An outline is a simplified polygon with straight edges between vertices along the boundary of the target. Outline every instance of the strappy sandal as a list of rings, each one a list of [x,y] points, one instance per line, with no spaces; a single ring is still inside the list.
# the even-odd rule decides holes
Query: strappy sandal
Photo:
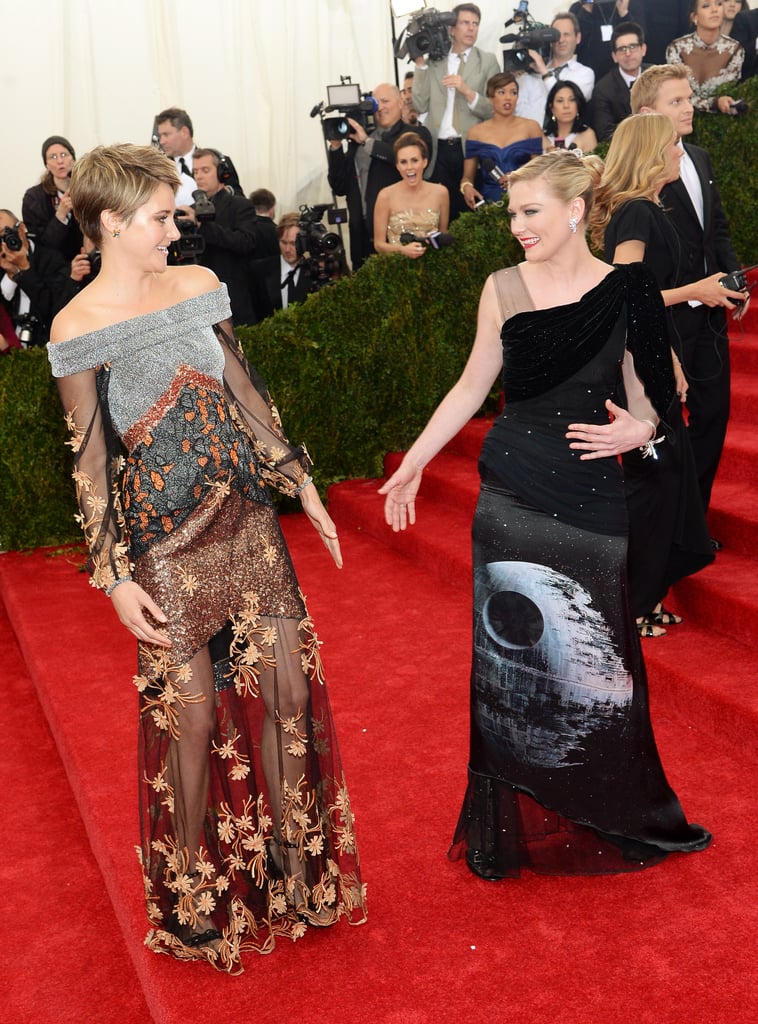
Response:
[[[677,625],[683,622],[683,618],[668,610],[660,603],[656,609],[642,617],[642,621],[646,624],[650,625],[667,626]]]
[[[660,626],[645,620],[646,617],[636,621],[638,633],[641,638],[658,638],[666,635],[666,630]]]

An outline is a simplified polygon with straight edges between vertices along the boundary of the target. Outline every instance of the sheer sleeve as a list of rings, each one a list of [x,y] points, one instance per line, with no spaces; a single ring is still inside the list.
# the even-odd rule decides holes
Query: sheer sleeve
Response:
[[[112,426],[107,407],[108,366],[90,369],[59,378],[57,384],[71,438],[68,442],[74,453],[74,479],[78,506],[77,521],[82,528],[89,551],[88,569],[92,585],[109,593],[118,581],[130,578],[131,567],[126,542],[119,483],[124,464],[119,438]]]
[[[620,266],[627,275],[627,328],[626,349],[632,355],[636,375],[641,380],[645,394],[652,404],[667,434],[671,431],[672,409],[677,401],[676,388],[662,296],[654,277],[648,268],[642,263],[634,263]]]
[[[250,437],[260,464],[259,468],[264,479],[279,492],[294,497],[310,480],[312,463],[305,447],[292,445],[284,433],[278,411],[273,403],[265,383],[254,368],[250,366],[228,322],[215,324],[214,328],[225,355],[224,383],[232,414],[238,418],[238,425]]]

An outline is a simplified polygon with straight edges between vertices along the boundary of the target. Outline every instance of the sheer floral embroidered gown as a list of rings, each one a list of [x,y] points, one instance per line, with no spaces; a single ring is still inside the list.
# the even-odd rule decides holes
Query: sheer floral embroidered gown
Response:
[[[182,959],[206,959],[224,970],[238,971],[243,950],[271,951],[277,936],[300,937],[309,923],[327,926],[343,916],[355,924],[366,918],[350,800],[342,771],[316,636],[285,544],[267,485],[291,495],[307,480],[311,462],[305,449],[288,443],[265,386],[248,364],[233,336],[220,325],[231,316],[225,286],[170,307],[51,346],[49,352],[72,437],[80,521],[90,550],[91,583],[104,590],[129,573],[165,611],[171,648],[138,644],[141,856],[150,929],[147,945]]]

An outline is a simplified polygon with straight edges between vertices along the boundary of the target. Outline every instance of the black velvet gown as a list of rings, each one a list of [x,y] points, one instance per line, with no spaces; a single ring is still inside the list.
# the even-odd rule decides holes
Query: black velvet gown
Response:
[[[469,782],[450,857],[465,856],[472,871],[486,878],[517,876],[522,866],[546,873],[600,873],[629,870],[661,860],[668,852],[700,850],[711,838],[703,828],[689,824],[660,764],[649,716],[646,676],[627,585],[627,526],[621,467],[617,459],[581,461],[564,435],[570,422],[607,422],[606,399],[617,396],[626,344],[655,409],[666,410],[674,397],[661,300],[654,281],[640,264],[615,269],[576,304],[506,316],[503,329],[505,409],[485,440],[480,461],[481,491],[473,526],[474,618]],[[507,287],[523,290],[518,269],[512,267]]]

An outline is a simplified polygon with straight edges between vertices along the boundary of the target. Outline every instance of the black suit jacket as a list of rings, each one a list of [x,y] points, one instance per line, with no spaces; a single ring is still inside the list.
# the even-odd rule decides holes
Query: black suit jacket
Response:
[[[250,265],[251,277],[251,290],[258,320],[261,320],[282,308],[281,288],[283,279],[280,254],[263,259],[252,261]],[[312,282],[304,267],[301,267],[295,286],[295,292],[291,302],[302,303],[312,291]]]
[[[29,314],[37,318],[39,322],[35,326],[32,341],[32,345],[44,345],[49,339],[49,329],[51,321],[60,310],[77,294],[79,287],[70,277],[70,266],[56,250],[36,245],[29,255],[30,269],[18,273],[14,279],[18,287],[10,303],[2,299],[3,304],[11,318],[17,317],[21,291],[25,292],[30,302]]]
[[[748,10],[737,14],[732,27],[731,36],[741,44],[745,52],[745,56],[740,79],[744,80],[758,73],[758,57],[756,53],[756,41],[758,37],[758,9]]]
[[[359,186],[355,165],[356,143],[350,142],[346,153],[343,149],[329,149],[328,159],[329,163],[328,182],[334,194],[347,197],[348,220],[353,270],[357,269],[374,250],[373,243],[373,225],[374,207],[380,190],[401,180],[396,168],[393,145],[403,133],[409,131],[416,133],[424,140],[431,158],[432,148],[432,138],[428,130],[422,125],[409,125],[401,120],[385,131],[382,140],[374,140],[366,188],[366,215],[364,220]]]
[[[716,184],[710,157],[706,151],[696,146],[685,144],[685,149],[695,165],[702,189],[704,214],[702,227],[683,182],[679,179],[666,185],[659,196],[677,233],[681,247],[680,251],[681,285],[694,282],[719,271],[726,273],[739,268],[740,264],[730,240],[727,220]],[[681,334],[691,331],[693,321],[700,318],[704,307],[693,308],[684,303],[672,308],[672,314]],[[711,316],[720,314],[725,317],[724,310],[707,310]]]
[[[606,141],[610,140],[617,125],[631,114],[630,95],[631,90],[622,76],[617,65],[612,70],[601,78],[595,85],[590,103],[589,120],[599,141]],[[642,71],[650,65],[642,64]]]
[[[258,239],[258,218],[252,203],[242,196],[232,195],[223,189],[210,198],[215,210],[215,220],[203,222],[199,227],[199,232],[205,242],[205,251],[197,257],[199,263],[211,269],[228,287],[234,325],[252,324],[256,323],[254,307],[249,286],[249,260],[255,251]]]
[[[45,191],[41,183],[27,190],[24,195],[22,203],[22,219],[28,231],[34,238],[37,245],[42,245],[59,251],[65,260],[70,261],[81,252],[83,241],[82,233],[77,222],[73,216],[64,224],[55,217],[56,198]]]

